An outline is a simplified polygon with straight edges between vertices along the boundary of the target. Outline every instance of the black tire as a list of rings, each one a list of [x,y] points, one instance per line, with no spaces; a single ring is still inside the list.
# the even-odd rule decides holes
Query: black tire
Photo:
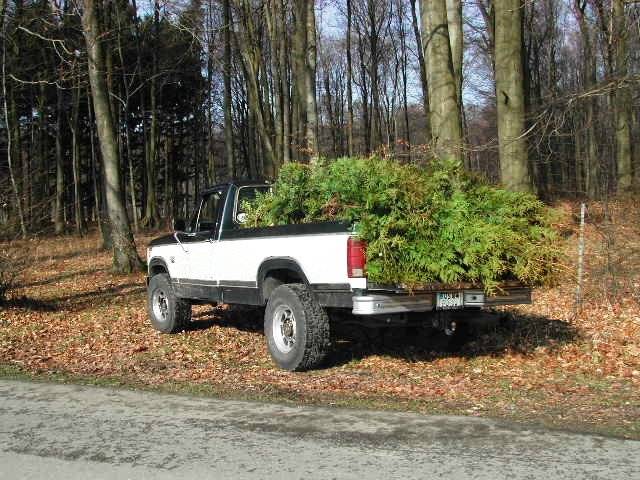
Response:
[[[317,302],[311,293],[303,284],[285,284],[274,289],[269,298],[265,312],[264,328],[268,349],[273,360],[280,368],[291,371],[302,371],[312,369],[320,365],[327,355],[330,345],[330,336],[329,319],[325,311]],[[289,311],[294,322],[286,320]]]
[[[152,325],[157,330],[164,333],[175,333],[183,331],[187,328],[191,321],[191,304],[187,301],[176,296],[172,287],[169,275],[165,274],[158,274],[153,276],[150,280],[148,288],[148,310]]]

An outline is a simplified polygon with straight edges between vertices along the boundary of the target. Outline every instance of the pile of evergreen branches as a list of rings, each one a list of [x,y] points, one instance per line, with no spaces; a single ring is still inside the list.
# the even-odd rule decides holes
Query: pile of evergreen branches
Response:
[[[435,161],[425,168],[377,158],[345,158],[334,161],[323,161],[313,166],[291,163],[282,167],[272,192],[261,196],[246,207],[249,227],[305,223],[329,220],[346,220],[354,223],[357,235],[367,242],[367,275],[371,281],[379,283],[400,283],[410,288],[432,283],[454,284],[460,282],[482,284],[488,292],[494,292],[502,281],[517,280],[526,285],[535,286],[549,282],[560,255],[557,236],[551,224],[555,214],[533,195],[505,190],[464,172],[459,163],[451,161]]]

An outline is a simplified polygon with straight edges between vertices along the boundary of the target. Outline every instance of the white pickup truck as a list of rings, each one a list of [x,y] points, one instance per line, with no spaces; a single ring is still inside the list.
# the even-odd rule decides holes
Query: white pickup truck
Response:
[[[148,249],[148,307],[152,324],[157,330],[167,333],[183,331],[191,320],[191,305],[201,303],[243,304],[265,307],[264,326],[269,352],[277,366],[289,370],[305,370],[319,366],[330,348],[330,319],[344,318],[343,313],[368,324],[391,324],[417,312],[433,312],[430,319],[427,313],[421,313],[421,319],[450,331],[456,326],[444,313],[454,310],[473,310],[500,305],[531,303],[531,290],[516,284],[504,284],[500,296],[487,297],[480,285],[463,285],[451,286],[431,285],[423,290],[410,292],[397,285],[377,285],[367,281],[365,244],[355,236],[351,225],[339,222],[248,228],[243,227],[242,202],[255,198],[256,192],[265,192],[270,188],[268,184],[257,182],[236,182],[216,186],[203,192],[193,217],[188,225],[178,219],[174,225],[175,232],[152,241]]]

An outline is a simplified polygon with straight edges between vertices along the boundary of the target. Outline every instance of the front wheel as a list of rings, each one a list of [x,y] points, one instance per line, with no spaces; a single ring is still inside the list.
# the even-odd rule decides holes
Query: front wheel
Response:
[[[151,322],[154,328],[159,331],[165,333],[176,333],[185,330],[191,321],[191,304],[187,301],[176,296],[170,281],[170,277],[166,274],[157,274],[150,279],[148,289],[148,309]]]
[[[270,295],[265,312],[264,326],[268,349],[275,363],[281,368],[291,371],[302,371],[311,369],[319,366],[326,356],[330,346],[330,338],[329,319],[325,311],[317,302],[311,293],[303,284],[288,284],[277,287]]]

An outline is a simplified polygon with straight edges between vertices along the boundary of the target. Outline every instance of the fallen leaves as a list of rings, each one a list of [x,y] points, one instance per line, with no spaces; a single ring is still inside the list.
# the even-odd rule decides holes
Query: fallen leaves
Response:
[[[465,341],[453,348],[444,338],[426,336],[426,330],[375,335],[366,332],[336,342],[327,369],[295,374],[275,369],[265,347],[260,313],[237,308],[196,306],[191,330],[177,335],[162,335],[153,331],[147,318],[144,274],[116,275],[110,273],[110,254],[97,250],[97,237],[40,239],[29,243],[33,263],[14,302],[0,311],[0,364],[15,365],[28,372],[63,372],[68,375],[114,378],[153,386],[178,384],[201,386],[244,396],[253,395],[328,403],[348,403],[382,405],[461,414],[499,416],[523,420],[540,419],[567,424],[613,425],[622,428],[627,435],[640,437],[640,305],[636,293],[640,261],[629,244],[640,245],[640,232],[625,229],[617,244],[627,253],[616,270],[617,293],[614,297],[604,264],[606,257],[597,227],[587,225],[587,254],[584,310],[574,313],[574,279],[568,278],[557,288],[535,291],[533,305],[507,310],[509,321],[473,330]],[[150,237],[138,237],[141,255]],[[636,221],[616,213],[618,220],[629,224]],[[624,215],[639,213],[629,207]],[[20,241],[11,248],[23,248]]]

